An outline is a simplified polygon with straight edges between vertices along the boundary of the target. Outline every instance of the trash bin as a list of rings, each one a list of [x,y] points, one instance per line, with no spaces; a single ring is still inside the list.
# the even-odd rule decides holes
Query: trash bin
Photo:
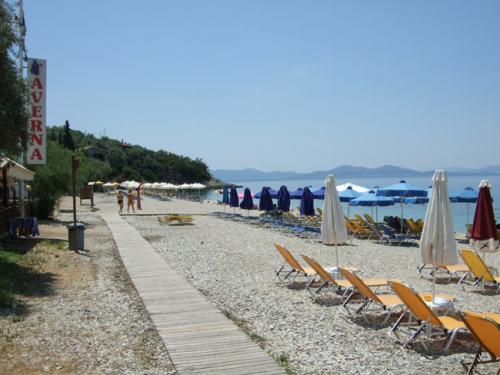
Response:
[[[72,223],[67,226],[68,230],[68,234],[69,248],[71,250],[84,250],[84,235],[85,225],[82,223],[77,223],[76,226],[76,231],[75,229],[75,225]]]

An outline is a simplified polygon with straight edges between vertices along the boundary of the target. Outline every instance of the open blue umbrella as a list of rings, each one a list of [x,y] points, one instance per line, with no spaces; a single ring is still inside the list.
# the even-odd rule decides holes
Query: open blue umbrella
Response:
[[[325,195],[325,188],[324,186],[320,188],[314,191],[313,190],[313,195],[315,199],[324,199]]]
[[[295,191],[291,191],[290,194],[291,199],[300,199],[302,198],[302,194],[304,189],[299,187]]]
[[[268,211],[272,211],[274,207],[273,208],[273,203],[270,192],[268,187],[263,187],[261,193],[260,192],[259,210]]]
[[[343,202],[348,202],[352,200],[361,196],[361,193],[358,192],[354,190],[353,189],[351,186],[349,186],[344,190],[343,190],[338,193],[340,201]]]
[[[429,202],[429,197],[408,197],[402,198],[400,197],[405,204],[425,204]],[[396,199],[395,202],[396,204]],[[400,201],[401,203],[401,200]]]
[[[300,207],[300,211],[301,215],[311,216],[315,216],[314,205],[314,198],[313,194],[307,186],[303,190]]]
[[[276,191],[269,187],[264,187],[261,189],[265,189],[264,188],[268,190],[270,194],[272,199],[277,199],[278,195],[278,191]],[[257,193],[253,196],[256,198],[260,200],[262,191]]]
[[[377,190],[377,195],[381,196],[390,197],[400,197],[394,200],[398,200],[401,206],[401,234],[403,231],[403,218],[404,214],[403,209],[404,199],[408,197],[427,197],[428,193],[427,189],[423,189],[416,186],[408,183],[404,180],[402,180],[397,183]]]
[[[250,189],[248,187],[244,189],[244,195],[242,200],[240,204],[240,208],[248,210],[253,209],[254,206],[253,201],[253,200]]]
[[[453,203],[467,203],[467,224],[469,224],[470,210],[470,203],[476,203],[479,195],[479,192],[475,190],[471,187],[466,187],[461,191],[450,194],[450,201]]]
[[[238,207],[239,207],[239,200],[237,191],[235,187],[232,187],[230,193],[230,207],[233,207],[233,213],[235,213],[235,208]]]
[[[354,199],[359,197],[361,194],[353,189],[352,186],[348,186],[347,188],[343,190],[338,193],[340,201],[343,202],[349,202]],[[348,205],[347,207],[348,211],[347,216],[350,217],[350,206]]]
[[[290,195],[288,191],[286,186],[283,185],[278,192],[277,201],[278,209],[282,211],[287,212],[290,210]]]
[[[423,189],[415,186],[406,182],[405,180],[401,180],[400,182],[386,187],[377,189],[377,195],[381,196],[392,197],[427,197],[428,194],[427,189]]]
[[[374,190],[370,190],[369,192],[361,195],[360,196],[349,201],[349,206],[365,206],[372,207],[372,217],[373,215],[373,207],[376,207],[376,211],[375,220],[378,221],[378,206],[387,206],[394,205],[394,202],[392,198],[377,195]]]

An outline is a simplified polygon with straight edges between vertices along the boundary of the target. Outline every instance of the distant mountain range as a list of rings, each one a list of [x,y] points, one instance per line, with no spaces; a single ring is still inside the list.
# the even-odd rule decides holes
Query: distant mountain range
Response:
[[[329,170],[315,171],[308,173],[300,173],[289,171],[274,171],[266,172],[251,168],[240,170],[231,170],[219,169],[211,171],[212,175],[216,178],[226,182],[243,181],[276,180],[303,179],[312,179],[323,178],[329,174],[333,174],[338,178],[359,178],[382,177],[403,177],[432,176],[434,171],[418,171],[391,165],[386,165],[374,168],[359,167],[347,165],[343,165]],[[500,175],[500,165],[495,165],[477,169],[453,167],[445,169],[449,175],[458,176],[473,176],[478,175],[483,176]]]

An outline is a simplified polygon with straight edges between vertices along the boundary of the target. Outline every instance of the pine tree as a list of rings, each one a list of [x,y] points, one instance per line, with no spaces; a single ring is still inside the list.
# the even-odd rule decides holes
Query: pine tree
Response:
[[[68,149],[73,150],[75,149],[75,146],[70,127],[69,122],[66,120],[64,127],[62,141],[64,147]]]

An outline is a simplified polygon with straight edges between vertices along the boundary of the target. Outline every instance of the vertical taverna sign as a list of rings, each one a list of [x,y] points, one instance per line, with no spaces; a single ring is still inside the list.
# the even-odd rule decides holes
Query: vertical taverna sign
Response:
[[[28,61],[28,84],[30,97],[29,104],[28,142],[27,149],[27,164],[46,164],[46,158],[46,78],[47,64],[46,60],[30,58]]]

